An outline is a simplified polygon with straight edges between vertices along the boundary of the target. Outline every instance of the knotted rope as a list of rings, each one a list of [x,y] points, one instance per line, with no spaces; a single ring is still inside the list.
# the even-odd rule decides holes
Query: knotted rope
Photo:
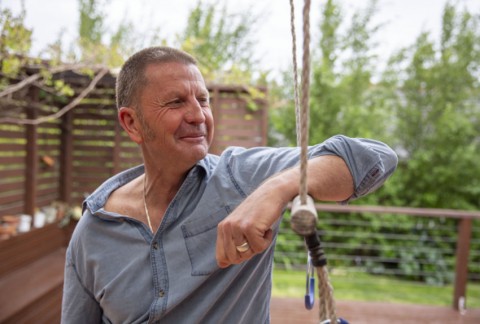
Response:
[[[311,0],[305,0],[303,11],[303,45],[301,91],[301,107],[299,107],[298,92],[298,70],[297,66],[295,20],[295,13],[294,0],[290,0],[291,18],[292,49],[294,81],[294,88],[296,119],[297,145],[301,147],[300,158],[300,186],[299,190],[300,202],[303,206],[307,204],[308,195],[307,182],[308,146],[309,114],[309,96],[310,74],[310,52],[309,48],[310,40],[310,23],[309,18]],[[319,301],[319,309],[320,321],[330,320],[330,323],[337,323],[337,318],[333,293],[333,288],[329,281],[328,272],[326,265],[320,266],[316,265],[318,279]],[[323,257],[323,251],[321,253]]]

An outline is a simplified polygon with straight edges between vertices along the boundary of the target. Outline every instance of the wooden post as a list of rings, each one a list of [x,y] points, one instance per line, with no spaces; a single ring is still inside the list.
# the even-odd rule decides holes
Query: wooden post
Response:
[[[73,174],[72,176],[73,162],[73,111],[71,111],[66,113],[63,117],[61,138],[61,168],[59,189],[60,191],[59,196],[62,201],[68,204],[70,204],[72,200],[72,182]]]
[[[25,198],[24,213],[34,216],[36,205],[38,169],[39,164],[38,147],[38,138],[37,125],[26,125],[26,135],[27,143],[26,141],[25,172]],[[38,112],[37,107],[30,107],[32,106],[26,108],[26,114],[28,119],[36,119],[38,116]],[[35,93],[31,96],[35,98]]]
[[[466,290],[468,278],[468,264],[470,244],[472,228],[472,218],[461,218],[458,227],[458,233],[456,255],[455,283],[454,287],[453,306],[454,310],[462,311],[465,306],[466,308]],[[461,308],[460,301],[463,298],[464,303]]]

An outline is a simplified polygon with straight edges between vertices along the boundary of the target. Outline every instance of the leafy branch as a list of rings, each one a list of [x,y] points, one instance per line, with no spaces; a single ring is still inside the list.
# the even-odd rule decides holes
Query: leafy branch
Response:
[[[35,119],[28,119],[14,118],[8,117],[0,118],[0,123],[10,123],[21,124],[36,125],[50,121],[59,118],[79,104],[90,92],[94,90],[97,84],[109,71],[107,68],[103,67],[93,79],[87,87],[73,100],[68,104],[62,108],[57,112],[53,114]],[[38,79],[38,78],[28,81],[31,83]],[[22,85],[25,86],[26,84]]]

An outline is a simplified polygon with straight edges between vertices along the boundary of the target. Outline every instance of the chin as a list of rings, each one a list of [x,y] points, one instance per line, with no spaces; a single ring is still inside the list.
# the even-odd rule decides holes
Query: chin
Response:
[[[208,153],[208,146],[202,146],[200,147],[194,147],[189,150],[189,154],[191,158],[191,159],[195,161],[195,163],[203,159]]]

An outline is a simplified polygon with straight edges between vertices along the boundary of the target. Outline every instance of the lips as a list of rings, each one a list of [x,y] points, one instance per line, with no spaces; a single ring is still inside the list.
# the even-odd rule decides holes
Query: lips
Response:
[[[205,138],[207,135],[207,133],[205,125],[200,125],[197,127],[182,130],[179,135],[178,138],[183,139],[194,139]]]
[[[192,138],[199,138],[203,137],[202,138],[206,136],[206,134],[204,133],[192,133],[190,134],[181,135],[180,137],[181,139]]]

